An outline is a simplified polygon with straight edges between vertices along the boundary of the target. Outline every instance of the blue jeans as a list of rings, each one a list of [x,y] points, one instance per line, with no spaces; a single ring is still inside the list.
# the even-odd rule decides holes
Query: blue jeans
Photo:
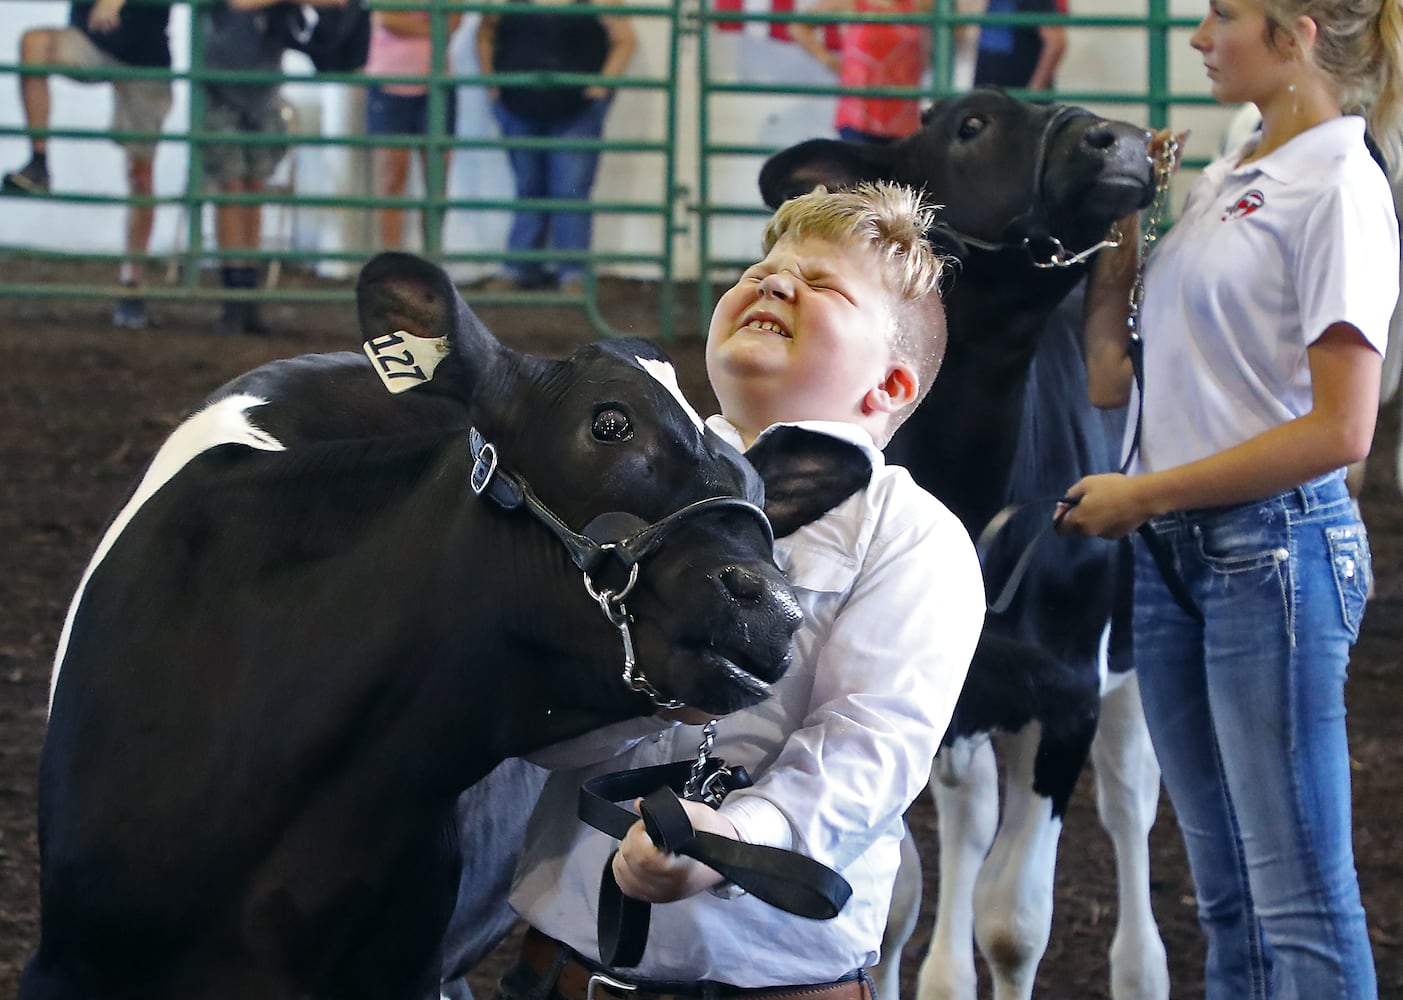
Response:
[[[1340,475],[1335,473],[1268,499],[1225,508],[1170,514],[1150,520],[1204,618],[1202,626],[1176,604],[1143,540],[1136,538],[1134,652],[1147,722],[1186,846],[1207,945],[1207,1000],[1373,1000],[1377,985],[1352,851],[1350,775],[1343,695],[1350,647],[1356,639],[1372,574],[1367,535]]]
[[[429,104],[430,100],[428,93],[416,94],[389,93],[376,84],[367,87],[366,110],[366,133],[380,135],[426,135],[430,130]],[[444,89],[443,112],[443,132],[450,136],[454,133],[456,118],[456,88],[448,87]]]
[[[508,151],[518,199],[588,199],[593,186],[599,159],[598,150],[514,149]],[[515,210],[507,244],[508,251],[542,250],[548,247],[582,256],[558,262],[556,272],[560,282],[579,281],[584,269],[583,255],[590,248],[592,219],[590,212],[550,212],[537,209]],[[539,137],[574,139],[599,139],[611,99],[594,100],[575,116],[554,122],[539,122],[515,115],[499,101],[492,106],[504,138]],[[545,271],[542,260],[508,262],[506,270],[521,286],[534,287],[543,283]]]

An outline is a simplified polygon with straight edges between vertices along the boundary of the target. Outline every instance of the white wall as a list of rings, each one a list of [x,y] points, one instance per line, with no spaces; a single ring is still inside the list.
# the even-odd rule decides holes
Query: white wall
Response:
[[[0,200],[0,244],[116,253],[121,247],[122,209],[9,198]],[[832,98],[745,95],[712,99],[712,142],[779,145],[831,133]],[[1142,89],[1147,52],[1142,31],[1082,28],[1072,30],[1059,84],[1066,90]],[[737,33],[715,31],[709,41],[716,79],[832,83],[832,78],[795,45],[769,39],[762,24]],[[121,149],[104,140],[53,140],[49,160],[54,185],[59,190],[119,194],[125,190]],[[290,240],[296,247],[329,251],[364,246],[369,238],[368,213],[301,210],[286,216],[270,207],[265,226],[270,245],[278,245],[281,227],[291,224]],[[364,152],[305,145],[296,155],[297,189],[312,194],[368,190]],[[662,157],[648,154],[605,153],[594,195],[598,201],[661,201],[664,181]],[[342,134],[358,131],[362,110],[360,89],[292,82],[283,93],[298,108],[304,128]],[[459,150],[452,159],[450,196],[510,198],[511,180],[503,152]],[[53,128],[104,128],[111,118],[111,88],[53,78]],[[606,127],[608,138],[655,139],[663,134],[667,106],[660,91],[620,90]],[[447,251],[490,251],[505,245],[507,213],[458,210],[448,216],[443,241]],[[681,71],[678,134],[683,138],[677,180],[696,193],[696,40],[688,39]],[[4,61],[17,61],[19,35],[26,27],[65,24],[68,4],[59,0],[4,0],[0,45]],[[659,221],[652,216],[596,214],[595,247],[602,250],[655,249],[660,243]],[[756,159],[728,157],[714,160],[709,175],[713,202],[759,204]],[[667,72],[667,23],[659,17],[636,18],[640,43],[631,74],[659,79]],[[747,257],[758,250],[759,219],[718,220],[711,232],[712,252],[719,257]],[[1208,156],[1226,122],[1225,110],[1176,109],[1171,125],[1192,128],[1189,156]],[[1180,91],[1206,92],[1200,59],[1187,45],[1187,32],[1176,32],[1171,61],[1171,85]],[[168,142],[159,147],[155,182],[159,194],[176,195],[185,189],[187,157],[182,143]],[[459,135],[496,135],[482,88],[459,88]],[[177,246],[184,236],[177,207],[160,209],[152,249],[159,253]],[[469,15],[450,44],[456,66],[464,73],[477,72],[472,40],[477,16]],[[696,276],[696,218],[680,219],[690,229],[673,244],[680,277]],[[189,11],[180,4],[173,9],[171,35],[177,69],[188,66]],[[0,85],[0,124],[22,126],[17,76]],[[1078,14],[1126,14],[1144,11],[1121,0],[1071,0]],[[23,137],[0,137],[0,169],[13,169],[24,162],[29,152]],[[167,128],[180,131],[188,120],[187,86],[180,82]],[[1146,122],[1147,111],[1140,105],[1109,103],[1096,108],[1111,116]],[[1199,17],[1203,0],[1175,0],[1175,13]],[[289,55],[286,68],[294,75],[311,69],[301,56]],[[473,278],[491,267],[458,266],[460,278]],[[647,277],[657,269],[633,267],[631,271]],[[967,58],[956,80],[968,80]]]

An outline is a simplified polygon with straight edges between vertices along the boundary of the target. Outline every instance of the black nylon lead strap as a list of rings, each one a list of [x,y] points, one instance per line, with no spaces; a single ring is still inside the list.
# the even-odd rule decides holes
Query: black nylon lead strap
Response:
[[[1171,554],[1163,542],[1147,523],[1139,526],[1137,531],[1147,548],[1171,596],[1185,614],[1198,623],[1203,624],[1203,616],[1176,567]],[[1131,362],[1136,391],[1137,403],[1136,421],[1131,442],[1119,471],[1126,474],[1139,449],[1143,416],[1145,384],[1144,380],[1143,341],[1133,329],[1127,345],[1127,353]]]
[[[1164,542],[1147,523],[1139,526],[1137,530],[1152,558],[1172,598],[1184,613],[1201,626],[1204,622],[1203,615],[1189,591],[1181,575],[1174,564],[1172,554]]]
[[[1004,584],[997,596],[988,603],[987,611],[991,614],[1000,614],[1007,610],[1031,564],[1032,559],[1039,545],[1057,526],[1061,519],[1061,515],[1053,519],[1049,519],[1027,544],[1007,576]],[[1065,497],[1046,497],[1022,503],[1009,504],[998,512],[985,527],[976,541],[976,553],[981,565],[986,563],[989,550],[994,540],[1012,518],[1026,507],[1053,502],[1074,504]]]
[[[762,901],[799,916],[814,919],[830,919],[838,914],[851,895],[851,887],[839,873],[804,855],[770,846],[749,844],[693,829],[674,790],[683,787],[693,767],[689,760],[674,763],[611,773],[587,781],[581,786],[578,809],[579,819],[619,840],[640,817],[615,803],[642,798],[641,813],[650,835],[660,847],[702,862]],[[612,854],[602,873],[598,929],[602,964],[612,967],[631,967],[641,961],[648,933],[649,904],[625,897],[612,875]]]

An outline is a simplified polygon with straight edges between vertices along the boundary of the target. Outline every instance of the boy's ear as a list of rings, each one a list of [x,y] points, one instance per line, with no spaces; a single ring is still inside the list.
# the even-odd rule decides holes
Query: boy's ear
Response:
[[[784,537],[820,517],[867,485],[872,476],[872,465],[867,455],[856,445],[825,434],[785,425],[771,430],[744,454],[764,480],[766,492],[764,510],[777,537]]]
[[[879,385],[869,390],[863,401],[864,413],[885,412],[890,413],[895,412],[916,401],[919,391],[919,379],[915,371],[909,366],[903,363],[894,366]]]

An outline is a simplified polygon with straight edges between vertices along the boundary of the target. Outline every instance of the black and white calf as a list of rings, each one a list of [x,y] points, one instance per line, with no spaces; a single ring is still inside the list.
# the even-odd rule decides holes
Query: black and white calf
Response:
[[[1047,335],[1048,317],[1084,276],[1087,262],[1117,219],[1149,204],[1155,186],[1145,130],[1079,109],[1021,102],[996,89],[980,89],[929,107],[919,132],[886,148],[814,139],[775,154],[760,173],[761,195],[772,206],[819,183],[834,188],[882,178],[921,188],[942,210],[931,240],[961,261],[945,297],[950,346],[931,393],[886,451],[959,515],[974,537],[1009,503],[1053,496],[1087,472],[1114,468],[1117,438],[1088,403],[1079,350],[1079,322]],[[1113,836],[1123,881],[1112,959],[1113,995],[1119,1000],[1168,996],[1163,948],[1149,907],[1146,836],[1155,814],[1159,779],[1132,682],[1102,701],[1099,684],[1102,643],[1115,591],[1116,548],[1098,540],[1056,538],[1044,544],[1009,610],[990,615],[931,782],[940,822],[940,895],[931,948],[920,975],[919,1000],[973,1000],[975,989],[974,941],[990,965],[997,1000],[1027,998],[1049,935],[1055,855],[1065,806],[1089,752],[1095,754],[1104,821]],[[990,594],[997,593],[1028,532],[1046,525],[1053,507],[1046,502],[1013,524],[984,564]],[[895,999],[899,954],[913,923],[920,881],[912,872],[900,887],[917,895],[895,909],[879,977],[884,998]],[[1004,735],[1006,778],[1002,822],[991,733]]]
[[[439,268],[409,255],[386,254],[366,266],[357,287],[363,352],[301,357],[266,365],[220,388],[170,435],[110,525],[80,582],[58,648],[40,778],[41,940],[21,979],[21,1000],[103,998],[255,1000],[416,998],[438,992],[440,936],[452,910],[458,869],[454,800],[501,761],[676,700],[720,715],[756,702],[785,671],[800,613],[774,562],[760,476],[744,458],[709,432],[681,397],[667,359],[645,340],[592,344],[557,362],[507,350],[479,323]],[[793,509],[812,499],[791,491],[783,500]]]

